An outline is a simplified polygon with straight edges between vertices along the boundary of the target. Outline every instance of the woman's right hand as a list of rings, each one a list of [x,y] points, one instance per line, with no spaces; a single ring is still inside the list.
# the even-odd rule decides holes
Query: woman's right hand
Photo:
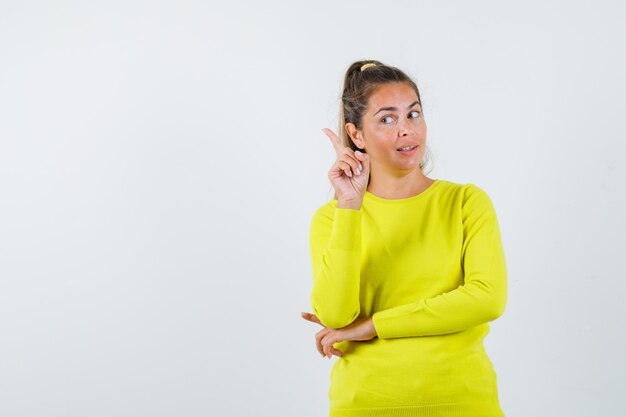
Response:
[[[338,202],[347,205],[354,203],[360,207],[368,184],[370,171],[370,164],[369,155],[363,152],[358,151],[354,151],[349,147],[343,145],[341,141],[333,131],[325,127],[323,131],[329,137],[338,157],[328,173],[328,177],[337,195]]]

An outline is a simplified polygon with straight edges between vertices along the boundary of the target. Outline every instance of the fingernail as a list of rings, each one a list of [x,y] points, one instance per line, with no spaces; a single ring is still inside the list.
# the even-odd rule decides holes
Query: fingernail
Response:
[[[360,156],[362,156],[362,152],[361,152],[358,150],[356,150],[355,153],[356,154]]]

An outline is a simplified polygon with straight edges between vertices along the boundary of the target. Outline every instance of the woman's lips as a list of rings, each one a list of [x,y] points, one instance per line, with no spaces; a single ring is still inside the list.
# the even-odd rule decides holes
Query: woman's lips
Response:
[[[397,151],[404,155],[413,155],[416,151],[418,147],[418,145],[416,145],[413,149],[406,151],[399,150]]]

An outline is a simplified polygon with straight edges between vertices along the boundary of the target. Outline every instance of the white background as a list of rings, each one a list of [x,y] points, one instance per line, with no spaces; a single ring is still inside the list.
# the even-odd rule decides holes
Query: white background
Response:
[[[476,184],[488,192],[499,216],[509,275],[509,298],[505,314],[493,323],[485,344],[497,372],[501,406],[508,417],[625,415],[625,232],[626,51],[625,7],[620,1],[426,2],[412,1],[219,2],[85,1],[0,1],[0,416],[327,416],[329,373],[335,359],[323,360],[313,346],[318,326],[300,318],[299,311],[308,311],[312,280],[308,244],[309,221],[315,209],[333,197],[326,175],[335,154],[321,127],[336,128],[341,84],[345,69],[356,59],[375,59],[399,67],[414,77],[421,91],[434,167],[429,177]]]

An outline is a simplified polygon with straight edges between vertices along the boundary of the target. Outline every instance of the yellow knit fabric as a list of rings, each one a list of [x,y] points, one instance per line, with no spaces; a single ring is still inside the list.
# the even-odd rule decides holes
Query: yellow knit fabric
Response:
[[[310,247],[313,275],[311,298],[312,310],[326,327],[343,328],[361,316],[372,317],[378,336],[370,341],[345,341],[334,344],[344,355],[337,358],[331,370],[329,394],[331,417],[350,417],[425,416],[504,417],[499,404],[495,370],[483,346],[483,340],[489,330],[489,323],[504,313],[507,297],[507,276],[504,252],[495,209],[487,193],[474,184],[458,184],[437,178],[429,187],[418,195],[402,199],[384,199],[366,191],[361,209],[337,208],[337,200],[332,200],[317,209],[310,224]]]

